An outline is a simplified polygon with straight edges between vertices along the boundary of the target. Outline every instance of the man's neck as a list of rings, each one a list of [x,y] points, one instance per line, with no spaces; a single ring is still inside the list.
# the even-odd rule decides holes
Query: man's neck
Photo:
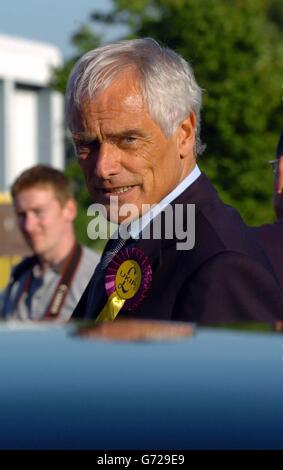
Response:
[[[52,267],[60,265],[66,258],[69,255],[75,244],[75,237],[71,237],[71,238],[64,242],[64,246],[57,247],[56,250],[53,250],[45,254],[41,255],[38,256],[40,265],[43,269],[48,267]]]
[[[138,219],[132,221],[129,227],[129,232],[132,238],[137,238],[140,234],[150,222],[154,218],[163,210],[174,200],[183,192],[190,186],[194,183],[201,173],[197,165],[195,163],[194,168],[181,182],[152,209],[144,214]]]

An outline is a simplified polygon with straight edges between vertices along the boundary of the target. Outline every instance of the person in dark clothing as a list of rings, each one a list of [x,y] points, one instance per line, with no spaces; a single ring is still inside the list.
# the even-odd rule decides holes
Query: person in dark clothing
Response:
[[[198,168],[195,158],[201,149],[199,136],[202,93],[189,64],[174,51],[163,47],[151,38],[116,42],[88,52],[75,65],[68,82],[66,96],[66,117],[89,192],[96,203],[102,206],[108,219],[119,224],[117,239],[109,240],[99,264],[74,313],[72,318],[94,318],[98,322],[129,317],[189,321],[203,323],[252,320],[270,322],[283,317],[281,292],[265,255],[237,212],[222,202],[208,179]]]
[[[259,239],[262,246],[267,254],[282,290],[283,290],[283,133],[282,131],[277,147],[275,159],[270,161],[274,174],[274,194],[273,201],[274,209],[277,219],[273,224],[265,224],[259,227],[253,229]]]

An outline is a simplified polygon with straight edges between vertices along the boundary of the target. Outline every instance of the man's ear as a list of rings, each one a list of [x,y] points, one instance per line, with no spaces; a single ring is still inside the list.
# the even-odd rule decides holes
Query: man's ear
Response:
[[[196,117],[195,113],[191,112],[189,116],[179,125],[177,132],[178,132],[177,139],[180,157],[184,158],[192,153],[193,153],[196,140]]]
[[[64,210],[64,214],[67,221],[73,222],[77,215],[77,205],[76,201],[72,198],[70,198],[66,203],[63,209]]]

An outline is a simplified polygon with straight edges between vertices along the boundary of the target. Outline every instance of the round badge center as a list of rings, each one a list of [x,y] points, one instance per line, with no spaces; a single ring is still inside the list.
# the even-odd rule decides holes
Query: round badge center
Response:
[[[129,299],[135,296],[138,291],[140,287],[142,278],[142,274],[141,269],[139,265],[136,261],[132,259],[128,259],[121,264],[118,269],[115,278],[115,285],[116,291],[120,298],[125,299]]]

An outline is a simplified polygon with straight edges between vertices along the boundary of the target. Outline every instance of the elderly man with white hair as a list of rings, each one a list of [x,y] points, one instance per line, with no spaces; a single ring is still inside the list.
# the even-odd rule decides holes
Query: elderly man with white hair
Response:
[[[72,318],[92,318],[99,322],[128,317],[188,321],[203,323],[244,321],[258,321],[271,322],[283,316],[281,293],[265,255],[237,212],[223,203],[207,177],[198,168],[196,158],[202,147],[200,140],[200,116],[202,93],[189,64],[173,50],[163,47],[151,38],[115,42],[88,52],[75,64],[68,82],[66,97],[66,116],[81,167],[85,175],[86,184],[94,202],[103,207],[107,218],[120,224],[117,237],[109,241],[97,269],[76,309]]]

